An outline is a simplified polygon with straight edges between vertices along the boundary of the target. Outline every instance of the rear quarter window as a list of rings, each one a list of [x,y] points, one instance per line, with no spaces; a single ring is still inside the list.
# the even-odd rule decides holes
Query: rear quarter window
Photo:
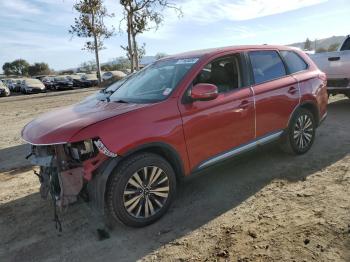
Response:
[[[286,72],[284,64],[279,54],[275,51],[253,51],[248,53],[249,55],[253,72],[255,83],[258,84],[280,78],[286,75]]]
[[[347,39],[343,44],[340,50],[341,51],[343,51],[350,50],[350,37],[348,38]]]
[[[289,73],[293,74],[298,72],[306,70],[308,68],[308,64],[296,53],[292,51],[280,51],[280,53],[284,60],[288,68],[289,72]]]

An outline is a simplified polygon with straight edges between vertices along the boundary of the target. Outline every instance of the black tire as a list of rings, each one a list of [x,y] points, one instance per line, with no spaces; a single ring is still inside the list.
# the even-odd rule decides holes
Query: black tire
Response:
[[[287,129],[282,137],[281,146],[282,150],[287,153],[299,155],[304,154],[309,151],[313,144],[315,139],[315,132],[317,127],[314,115],[308,110],[303,108],[297,109],[292,118]]]
[[[170,164],[163,158],[158,155],[150,153],[142,153],[130,157],[121,163],[116,169],[109,179],[107,186],[106,197],[106,204],[108,216],[128,226],[137,227],[142,227],[153,223],[162,217],[169,208],[175,196],[176,190],[176,179],[174,171]],[[135,187],[135,180],[139,186],[138,180],[143,183],[142,187]],[[168,191],[164,192],[167,187]]]

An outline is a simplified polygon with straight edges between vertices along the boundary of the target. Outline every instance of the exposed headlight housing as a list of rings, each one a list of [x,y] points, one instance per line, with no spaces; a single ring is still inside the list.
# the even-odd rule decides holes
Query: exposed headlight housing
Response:
[[[117,154],[114,153],[108,150],[108,148],[104,145],[100,139],[96,140],[95,139],[94,143],[98,149],[98,150],[104,154],[109,157],[117,157]]]
[[[69,151],[72,158],[79,161],[84,161],[96,155],[97,154],[97,150],[94,147],[93,141],[91,139],[87,139],[89,140],[86,140],[79,142],[67,144],[67,148]]]

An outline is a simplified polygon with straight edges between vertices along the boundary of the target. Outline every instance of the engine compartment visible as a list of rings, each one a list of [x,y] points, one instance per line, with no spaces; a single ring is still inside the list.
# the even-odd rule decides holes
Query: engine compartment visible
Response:
[[[56,206],[60,208],[67,206],[72,203],[76,202],[79,194],[83,190],[84,186],[93,176],[93,172],[99,165],[103,161],[108,157],[104,154],[100,153],[100,151],[93,140],[86,140],[81,142],[53,145],[33,145],[30,156],[32,165],[40,166],[40,171],[35,173],[39,178],[41,184],[40,189],[40,194],[43,199],[47,199],[49,193],[54,200]]]

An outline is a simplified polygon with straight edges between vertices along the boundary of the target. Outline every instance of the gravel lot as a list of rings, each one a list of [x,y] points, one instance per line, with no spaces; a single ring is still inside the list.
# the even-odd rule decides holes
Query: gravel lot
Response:
[[[314,147],[308,154],[296,157],[283,154],[273,144],[248,155],[210,169],[190,179],[181,185],[175,203],[167,214],[158,222],[148,227],[139,229],[128,228],[120,225],[109,231],[110,238],[100,241],[96,230],[104,227],[100,217],[92,211],[86,203],[80,202],[70,207],[62,214],[63,232],[59,233],[54,227],[51,203],[40,199],[38,191],[39,183],[24,158],[27,148],[20,139],[20,131],[25,124],[39,114],[58,107],[74,103],[93,93],[97,89],[83,89],[72,91],[0,98],[0,251],[0,261],[206,261],[350,261],[350,100],[340,96],[330,99],[328,118],[318,130]]]

